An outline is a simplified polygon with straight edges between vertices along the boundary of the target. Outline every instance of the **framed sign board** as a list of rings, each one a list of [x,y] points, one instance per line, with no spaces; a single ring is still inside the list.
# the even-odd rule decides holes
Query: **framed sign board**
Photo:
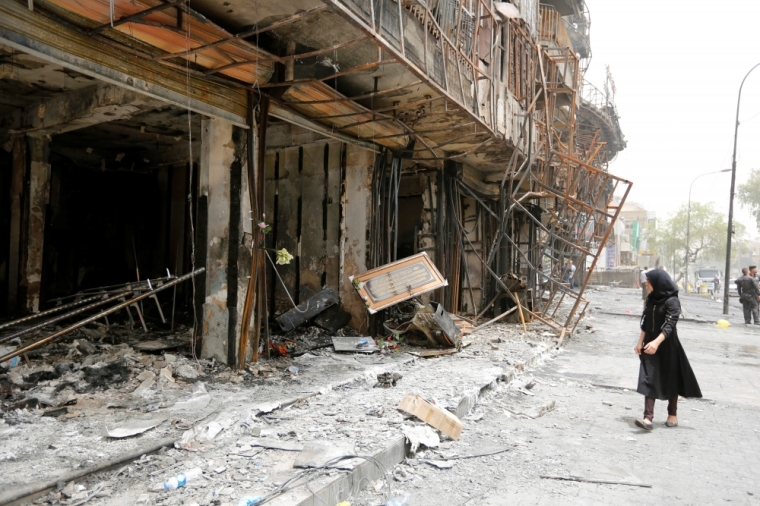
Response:
[[[398,261],[349,278],[366,305],[371,314],[403,301],[447,285],[447,281],[442,276],[426,253],[423,252]]]

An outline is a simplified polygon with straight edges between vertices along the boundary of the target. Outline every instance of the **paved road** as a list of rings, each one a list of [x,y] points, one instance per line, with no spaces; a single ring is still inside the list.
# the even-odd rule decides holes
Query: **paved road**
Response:
[[[679,404],[680,427],[671,429],[660,425],[667,416],[665,404],[658,402],[655,409],[656,430],[648,434],[634,426],[634,420],[643,414],[643,397],[634,391],[639,363],[632,350],[638,335],[638,317],[625,314],[625,307],[640,309],[639,293],[632,290],[591,293],[592,305],[624,316],[604,314],[598,310],[585,324],[594,327],[572,340],[556,358],[528,374],[538,382],[529,395],[521,394],[514,386],[499,388],[476,409],[475,419],[467,420],[462,439],[437,452],[430,451],[402,466],[412,478],[395,486],[412,492],[411,506],[465,505],[646,504],[654,502],[682,504],[760,504],[760,332],[741,325],[719,330],[712,324],[680,322],[678,331],[704,393],[704,400],[682,400]],[[510,450],[499,455],[457,461],[453,469],[439,470],[425,464],[424,459],[487,453],[502,448]],[[653,488],[560,481],[539,477],[543,475],[575,476],[590,479],[649,485]],[[720,305],[698,300],[684,300],[688,312],[720,315]],[[556,409],[534,420],[513,413],[536,414],[539,408],[554,400]]]

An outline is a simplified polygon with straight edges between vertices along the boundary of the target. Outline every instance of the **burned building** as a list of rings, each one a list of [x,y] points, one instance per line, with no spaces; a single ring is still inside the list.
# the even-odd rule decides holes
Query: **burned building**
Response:
[[[591,55],[590,16],[583,0],[514,0],[300,0],[287,2],[266,0],[0,0],[0,272],[0,314],[15,317],[49,308],[53,301],[88,289],[196,273],[192,285],[182,284],[180,299],[192,306],[200,353],[234,365],[257,356],[272,319],[330,286],[353,327],[365,333],[382,332],[382,315],[369,316],[349,277],[417,253],[427,253],[449,284],[427,295],[451,312],[470,318],[511,313],[515,321],[537,319],[558,330],[572,332],[585,307],[582,293],[631,185],[608,172],[608,164],[625,145],[612,93],[602,93],[583,79]],[[294,259],[276,266],[272,250],[284,250]],[[570,259],[577,268],[572,281],[561,271]],[[620,206],[610,206],[614,193],[622,198]]]

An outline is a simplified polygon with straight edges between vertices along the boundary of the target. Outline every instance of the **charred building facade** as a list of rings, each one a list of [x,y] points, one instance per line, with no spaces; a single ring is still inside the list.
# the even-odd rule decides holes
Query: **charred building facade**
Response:
[[[0,314],[16,317],[50,308],[54,301],[91,288],[173,277],[206,268],[180,289],[180,298],[193,308],[199,353],[236,365],[257,357],[273,318],[330,286],[354,327],[366,333],[382,332],[382,313],[370,317],[349,276],[425,251],[449,284],[425,296],[466,318],[500,315],[516,306],[515,321],[537,319],[563,333],[572,332],[585,308],[584,288],[632,184],[608,172],[608,163],[626,146],[611,92],[601,92],[583,80],[591,56],[590,15],[583,0],[358,0],[0,0],[0,287]],[[294,258],[288,265],[275,265],[269,251],[286,249]],[[573,279],[566,275],[568,259],[576,268]],[[611,206],[615,193],[623,200]]]

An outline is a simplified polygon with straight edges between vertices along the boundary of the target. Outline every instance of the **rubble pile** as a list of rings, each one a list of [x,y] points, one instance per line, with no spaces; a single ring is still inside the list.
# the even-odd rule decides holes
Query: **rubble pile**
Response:
[[[406,396],[417,396],[435,408],[465,417],[472,410],[481,389],[523,369],[540,352],[547,353],[557,336],[531,331],[524,336],[518,326],[497,324],[469,335],[455,362],[443,358],[421,359],[406,352],[420,349],[403,344],[396,353],[335,352],[328,343],[333,336],[311,327],[291,339],[301,352],[253,364],[239,372],[215,361],[193,359],[185,348],[140,352],[138,348],[161,348],[156,343],[143,347],[144,342],[111,344],[80,339],[59,346],[60,352],[48,355],[43,362],[19,365],[0,375],[0,383],[6,396],[0,416],[0,470],[11,487],[53,479],[63,471],[94,469],[123,455],[168,440],[175,443],[123,466],[118,475],[97,473],[76,481],[74,488],[58,487],[44,499],[48,504],[71,504],[86,499],[92,504],[110,504],[108,497],[134,497],[141,504],[234,504],[243,497],[264,497],[281,491],[279,487],[303,470],[294,464],[304,451],[317,452],[316,443],[357,455],[374,455],[417,430],[433,429],[422,420],[397,409]],[[202,473],[179,489],[163,491],[163,483],[176,474],[199,467]],[[345,471],[327,470],[311,476],[310,487],[317,489]],[[440,441],[456,444],[442,432],[432,431]],[[337,333],[350,338],[351,331]],[[422,442],[434,440],[428,433]],[[375,484],[379,495],[387,493]]]

